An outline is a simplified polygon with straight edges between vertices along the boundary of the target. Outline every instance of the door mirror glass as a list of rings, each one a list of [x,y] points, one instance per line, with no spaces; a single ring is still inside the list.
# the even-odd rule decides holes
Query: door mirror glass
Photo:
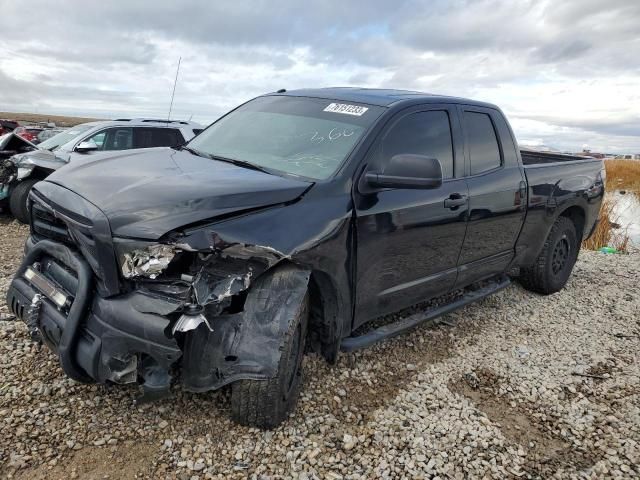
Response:
[[[79,143],[76,147],[75,150],[80,153],[84,153],[92,151],[98,150],[98,145],[92,140],[87,140],[89,141],[84,141]]]
[[[385,167],[381,172],[367,172],[365,176],[366,181],[369,186],[375,188],[391,188],[420,189],[437,188],[441,186],[443,178],[442,168],[440,162],[435,158],[423,155],[411,154],[397,154],[390,158]]]

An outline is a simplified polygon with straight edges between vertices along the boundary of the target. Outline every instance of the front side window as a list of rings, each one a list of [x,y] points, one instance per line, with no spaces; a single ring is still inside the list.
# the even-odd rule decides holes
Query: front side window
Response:
[[[501,156],[496,133],[489,115],[484,113],[465,111],[463,116],[465,132],[466,132],[471,166],[471,174],[473,175],[482,173],[501,166]]]
[[[95,143],[98,147],[98,149],[102,149],[104,145],[104,143],[106,135],[106,131],[103,131],[91,137],[86,141],[91,141]]]
[[[376,106],[356,104],[352,102],[305,97],[281,96],[266,96],[250,101],[216,122],[189,142],[187,146],[205,156],[220,157],[248,162],[276,173],[281,172],[316,179],[326,179],[337,171],[366,130],[380,115],[384,109]]]
[[[382,142],[380,151],[383,161],[397,154],[416,154],[438,159],[441,165],[444,179],[453,178],[454,166],[452,136],[448,112],[444,111],[430,111],[414,113],[406,116],[397,122],[385,136]]]
[[[128,127],[117,127],[101,131],[90,137],[84,140],[93,142],[98,146],[98,150],[105,151],[111,151],[124,150],[133,148],[132,133],[132,128]]]

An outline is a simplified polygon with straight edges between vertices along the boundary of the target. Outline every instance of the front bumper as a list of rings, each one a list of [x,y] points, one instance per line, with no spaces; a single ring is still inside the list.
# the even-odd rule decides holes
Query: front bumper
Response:
[[[147,400],[164,396],[169,389],[172,373],[179,371],[185,390],[199,392],[213,390],[240,379],[265,380],[276,375],[286,333],[307,292],[310,272],[285,265],[281,269],[289,269],[275,289],[270,283],[271,275],[260,276],[247,292],[243,310],[233,313],[212,313],[208,319],[212,329],[203,324],[192,330],[171,333],[181,313],[169,299],[140,290],[109,296],[100,295],[99,279],[81,252],[67,245],[50,240],[35,241],[33,236],[25,245],[25,257],[8,290],[7,301],[12,312],[28,326],[32,336],[46,344],[57,355],[66,374],[78,381],[88,383],[133,383],[140,380]]]
[[[166,374],[174,363],[180,359],[182,352],[174,339],[167,336],[169,320],[163,316],[140,312],[134,309],[135,297],[142,294],[132,293],[106,299],[96,294],[93,288],[93,272],[83,257],[63,244],[45,240],[28,246],[25,258],[8,290],[7,302],[14,314],[26,323],[59,358],[65,373],[75,380],[87,383],[96,382],[128,383],[137,381],[139,374],[144,378],[146,373],[162,372],[163,379],[154,378],[156,385],[169,386]],[[38,288],[23,275],[34,263],[43,269],[53,285],[57,286],[73,299],[69,308],[60,308]],[[73,274],[64,280],[65,271]]]

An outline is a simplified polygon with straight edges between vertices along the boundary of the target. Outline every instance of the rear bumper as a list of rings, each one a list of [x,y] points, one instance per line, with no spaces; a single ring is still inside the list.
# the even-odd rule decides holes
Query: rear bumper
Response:
[[[44,343],[59,356],[61,364],[66,374],[78,381],[104,383],[108,381],[119,383],[136,382],[143,363],[147,369],[157,367],[165,373],[181,356],[182,352],[174,339],[167,336],[169,320],[162,316],[139,312],[133,308],[135,293],[107,299],[95,294],[92,285],[92,271],[83,258],[66,246],[48,241],[41,241],[34,245],[27,245],[27,254],[8,290],[7,302],[14,314],[26,323],[33,332],[37,332]],[[36,263],[51,262],[51,259],[72,269],[77,277],[77,287],[75,292],[68,292],[74,297],[70,309],[60,308],[23,276],[26,269]]]

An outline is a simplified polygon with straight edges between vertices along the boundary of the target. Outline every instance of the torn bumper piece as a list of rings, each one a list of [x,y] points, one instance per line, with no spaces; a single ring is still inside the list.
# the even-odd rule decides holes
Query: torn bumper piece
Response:
[[[141,313],[134,308],[136,293],[106,299],[93,294],[91,269],[81,256],[63,245],[48,241],[40,241],[28,251],[9,288],[7,295],[7,302],[13,313],[38,331],[40,339],[54,352],[58,354],[65,373],[73,379],[86,383],[98,382],[131,383],[142,377],[151,376],[155,367],[166,372],[183,354],[175,340],[166,335],[170,320],[159,315]],[[63,295],[73,300],[69,309],[60,305]],[[32,306],[34,299],[38,299],[38,308],[34,315]],[[71,268],[76,275],[67,274]],[[36,267],[40,271],[34,276]],[[61,300],[56,304],[56,298]]]

